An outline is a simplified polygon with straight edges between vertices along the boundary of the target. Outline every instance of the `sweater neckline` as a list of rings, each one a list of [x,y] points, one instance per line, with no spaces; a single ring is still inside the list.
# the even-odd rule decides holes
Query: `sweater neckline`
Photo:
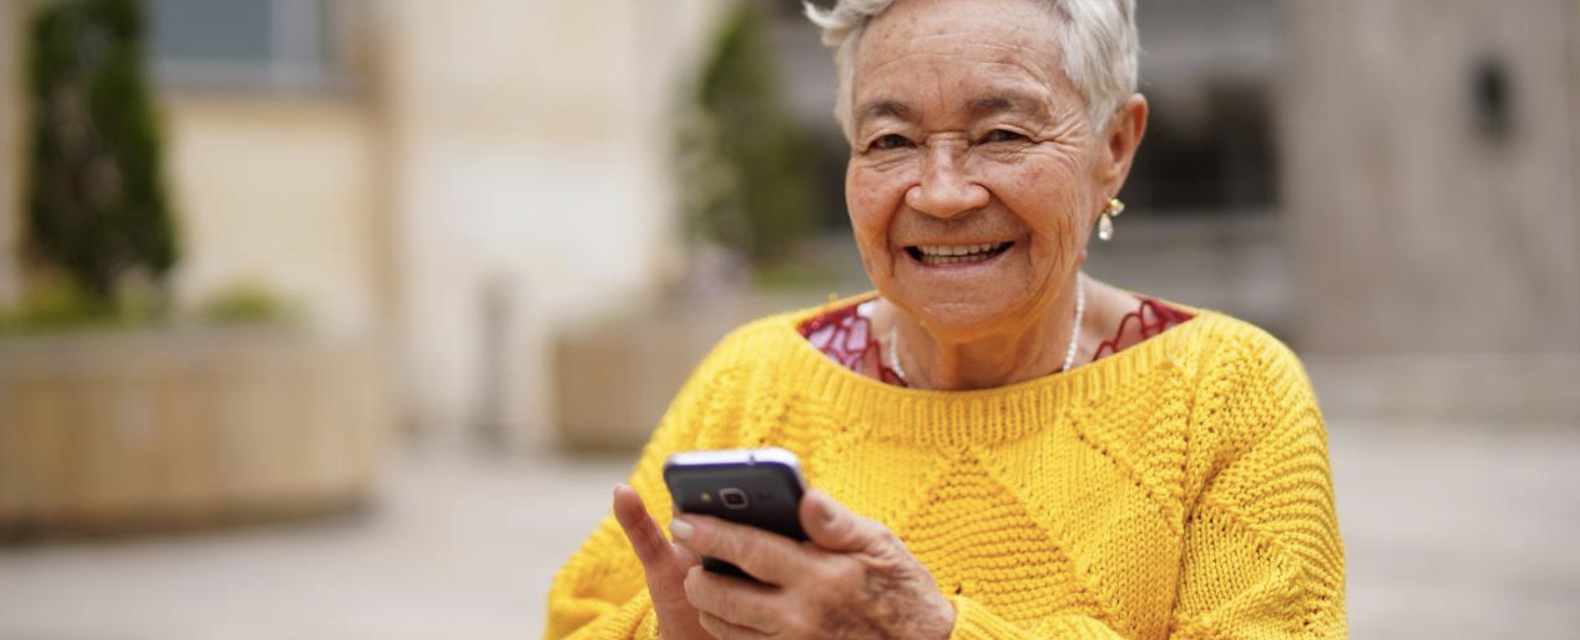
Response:
[[[789,354],[789,370],[807,373],[812,392],[832,403],[836,414],[859,418],[875,437],[928,445],[962,445],[1015,440],[1065,420],[1071,410],[1098,401],[1150,371],[1178,366],[1179,344],[1219,314],[1167,301],[1163,302],[1194,314],[1192,318],[1124,350],[1067,371],[1061,371],[1000,387],[954,391],[919,389],[889,385],[839,365],[816,348],[797,330],[800,325],[826,310],[854,304],[876,297],[876,292],[869,292],[780,316],[771,328],[776,336],[794,343]]]

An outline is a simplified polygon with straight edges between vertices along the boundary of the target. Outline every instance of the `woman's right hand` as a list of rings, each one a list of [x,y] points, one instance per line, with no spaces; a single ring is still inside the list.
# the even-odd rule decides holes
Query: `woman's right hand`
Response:
[[[648,588],[654,607],[661,640],[715,640],[700,625],[698,612],[687,599],[684,587],[684,580],[690,568],[698,564],[698,557],[683,548],[670,542],[646,509],[638,493],[628,485],[620,484],[614,491],[613,512],[643,565]]]

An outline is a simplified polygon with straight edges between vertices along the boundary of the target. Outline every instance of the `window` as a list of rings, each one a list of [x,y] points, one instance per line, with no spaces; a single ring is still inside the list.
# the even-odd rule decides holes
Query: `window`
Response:
[[[343,65],[336,18],[340,18],[337,0],[150,0],[149,8],[151,52],[157,75],[168,84],[203,87],[308,89],[329,87],[343,81]]]

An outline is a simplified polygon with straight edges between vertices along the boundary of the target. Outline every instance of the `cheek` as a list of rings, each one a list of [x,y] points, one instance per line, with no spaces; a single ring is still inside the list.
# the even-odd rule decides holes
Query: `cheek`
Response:
[[[848,210],[857,244],[865,259],[870,261],[878,259],[887,252],[888,228],[903,195],[903,187],[890,176],[853,166],[847,171],[846,189]]]
[[[1016,214],[1031,231],[1038,248],[1064,253],[1072,252],[1078,248],[1091,204],[1090,190],[1077,166],[1061,163],[1030,164],[1018,171],[1007,172],[997,191],[998,196],[1010,210]]]

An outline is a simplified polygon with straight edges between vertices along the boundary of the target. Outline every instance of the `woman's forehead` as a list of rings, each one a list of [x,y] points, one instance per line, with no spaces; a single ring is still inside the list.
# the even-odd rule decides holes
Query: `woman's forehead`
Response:
[[[900,2],[870,22],[853,58],[854,119],[877,116],[904,117],[925,105],[965,112],[1044,111],[1055,94],[1074,89],[1065,82],[1053,16],[1029,0],[989,0],[985,2],[940,2],[933,0]],[[980,5],[984,12],[965,11]]]
[[[1046,2],[1039,0],[905,0],[895,3],[872,19],[865,27],[860,48],[868,51],[859,53],[886,53],[904,55],[910,53],[946,52],[963,53],[962,49],[977,48],[987,55],[1039,56],[1056,52],[1059,19]]]

